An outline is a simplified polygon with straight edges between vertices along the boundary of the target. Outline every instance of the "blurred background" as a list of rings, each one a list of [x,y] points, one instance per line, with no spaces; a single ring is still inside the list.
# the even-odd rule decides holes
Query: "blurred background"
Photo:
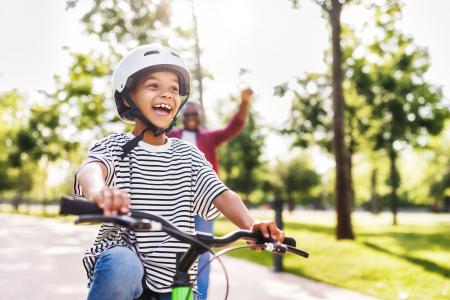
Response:
[[[193,76],[191,101],[199,102],[204,110],[206,128],[220,128],[237,109],[241,89],[251,86],[256,93],[246,127],[240,135],[220,149],[221,179],[240,195],[256,216],[273,218],[276,207],[283,212],[284,229],[299,241],[299,246],[312,254],[308,260],[287,256],[283,262],[283,271],[382,299],[448,299],[450,295],[450,79],[449,1],[421,1],[249,0],[245,1],[187,0],[74,0],[10,1],[2,0],[0,12],[0,171],[0,210],[6,221],[15,213],[57,218],[59,196],[71,193],[74,174],[92,144],[99,138],[116,131],[130,130],[116,116],[110,81],[112,68],[128,50],[140,44],[159,42],[177,49],[187,60]],[[237,257],[268,266],[273,264],[271,255],[256,255],[250,252],[236,252]],[[217,234],[225,234],[234,228],[221,219],[216,226]],[[0,269],[20,272],[11,261],[9,267],[0,263]],[[13,233],[2,228],[0,236],[9,241]],[[1,271],[0,284],[7,286],[5,273]],[[32,218],[34,223],[48,219]]]

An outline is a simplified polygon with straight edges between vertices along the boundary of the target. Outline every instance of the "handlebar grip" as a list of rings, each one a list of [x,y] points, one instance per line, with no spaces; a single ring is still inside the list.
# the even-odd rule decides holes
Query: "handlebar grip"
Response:
[[[290,237],[285,237],[283,241],[283,244],[293,247],[296,247],[296,240],[294,238]]]
[[[83,198],[79,197],[63,196],[60,201],[60,215],[76,215],[99,214],[103,214],[103,210],[96,205],[95,203],[88,201]]]

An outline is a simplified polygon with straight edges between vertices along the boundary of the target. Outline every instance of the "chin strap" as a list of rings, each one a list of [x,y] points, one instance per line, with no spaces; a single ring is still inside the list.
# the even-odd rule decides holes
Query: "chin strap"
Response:
[[[167,133],[171,131],[176,124],[177,119],[178,115],[182,108],[188,101],[189,95],[187,95],[186,99],[182,102],[176,113],[174,117],[167,128],[163,129],[159,129],[152,123],[143,115],[135,104],[128,92],[122,93],[130,108],[124,115],[129,119],[133,119],[137,118],[144,123],[146,127],[140,134],[129,141],[122,146],[123,153],[120,156],[121,160],[133,150],[143,138],[146,131],[152,131],[153,136],[159,136]]]

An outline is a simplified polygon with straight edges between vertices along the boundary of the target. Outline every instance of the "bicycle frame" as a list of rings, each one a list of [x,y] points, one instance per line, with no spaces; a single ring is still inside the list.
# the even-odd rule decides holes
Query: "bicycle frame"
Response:
[[[174,300],[193,300],[193,292],[191,287],[180,286],[178,287],[174,287],[172,290],[171,295],[171,299]]]

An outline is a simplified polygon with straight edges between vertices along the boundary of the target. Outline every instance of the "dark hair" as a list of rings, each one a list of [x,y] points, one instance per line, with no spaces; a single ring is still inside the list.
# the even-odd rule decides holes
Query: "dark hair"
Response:
[[[158,72],[165,71],[173,73],[178,76],[177,77],[178,83],[181,89],[182,79],[179,74],[179,73],[175,72],[172,70],[164,68],[159,68],[161,69],[157,69],[147,70],[145,69],[138,72],[130,76],[131,82],[128,83],[130,84],[128,88],[130,92],[135,92],[138,85],[140,83],[149,75],[153,73]]]
[[[202,113],[202,109],[200,104],[196,102],[192,102],[191,101],[187,102],[183,108],[183,111],[188,107],[190,106],[193,107],[198,110],[200,114]]]

